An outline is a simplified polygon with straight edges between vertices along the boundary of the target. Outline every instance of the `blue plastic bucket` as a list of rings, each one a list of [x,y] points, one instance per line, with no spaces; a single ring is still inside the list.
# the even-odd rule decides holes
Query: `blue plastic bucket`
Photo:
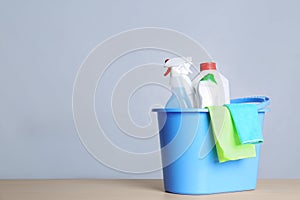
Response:
[[[164,109],[153,109],[153,111],[158,113],[158,119],[160,134],[160,140],[163,168],[164,187],[166,192],[181,194],[209,194],[225,192],[231,192],[256,189],[256,185],[258,170],[260,150],[260,145],[255,145],[257,157],[219,163],[212,133],[210,127],[210,120],[208,111],[205,109],[184,109],[166,108]],[[269,102],[268,97],[252,97],[250,98],[237,99],[230,101],[233,103],[242,103],[257,102],[259,117],[263,127],[264,115],[266,111],[265,107]]]

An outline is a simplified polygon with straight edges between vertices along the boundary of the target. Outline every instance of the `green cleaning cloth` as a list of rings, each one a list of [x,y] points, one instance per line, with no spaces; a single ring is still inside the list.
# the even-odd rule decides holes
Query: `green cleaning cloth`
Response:
[[[209,106],[208,108],[212,126],[214,138],[215,139],[217,154],[220,163],[225,162],[231,160],[236,160],[245,158],[256,157],[256,152],[254,144],[241,144],[236,131],[234,127],[233,121],[231,117],[230,112],[226,106]]]

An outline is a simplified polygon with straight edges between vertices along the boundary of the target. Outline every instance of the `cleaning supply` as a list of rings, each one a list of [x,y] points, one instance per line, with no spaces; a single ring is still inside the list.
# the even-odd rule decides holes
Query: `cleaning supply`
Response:
[[[202,78],[198,84],[197,89],[197,97],[198,99],[199,107],[203,108],[209,106],[217,105],[221,105],[224,103],[223,92],[221,87],[218,87],[218,85],[214,75],[212,74],[208,74]],[[220,82],[220,79],[218,79],[218,82]]]
[[[255,144],[256,153],[256,157],[238,160],[234,160],[223,163],[218,162],[218,158],[217,149],[220,153],[220,147],[218,142],[216,149],[214,135],[211,126],[211,120],[207,109],[202,109],[196,108],[192,109],[168,108],[154,108],[152,111],[157,113],[160,146],[161,148],[161,155],[163,170],[163,176],[164,188],[166,192],[188,195],[188,194],[201,195],[218,193],[244,191],[256,189],[257,183],[257,179],[260,156],[261,144]],[[262,128],[264,120],[269,109],[267,108],[270,103],[269,97],[245,97],[247,98],[232,99],[230,103],[248,104],[252,104],[256,106]],[[221,139],[220,144],[225,146]],[[204,147],[204,152],[200,153]],[[214,121],[214,116],[211,117]],[[180,149],[184,149],[182,152]]]
[[[230,99],[229,82],[222,74],[217,71],[216,64],[215,62],[208,62],[204,63],[200,63],[200,73],[193,79],[192,83],[194,88],[196,92],[196,106],[200,108],[204,108],[208,106],[221,106],[225,104],[229,104],[230,103]]]
[[[188,75],[188,74],[193,72],[190,70],[191,62],[191,57],[185,58],[177,57],[179,58],[167,59],[166,59],[165,63],[165,67],[169,68],[163,76],[167,76],[170,72],[170,84],[172,92],[172,95],[168,101],[166,105],[167,108],[194,108],[196,102],[195,97],[195,93],[193,88],[192,83]]]
[[[220,163],[225,162],[231,160],[236,160],[246,158],[256,157],[256,150],[254,144],[241,144],[237,133],[235,128],[229,111],[226,106],[209,106],[208,108],[214,137],[216,145],[217,154]]]
[[[257,107],[255,104],[226,104],[226,106],[229,110],[235,126],[239,139],[242,144],[253,144],[262,143],[263,141],[262,129],[260,121],[258,116]]]

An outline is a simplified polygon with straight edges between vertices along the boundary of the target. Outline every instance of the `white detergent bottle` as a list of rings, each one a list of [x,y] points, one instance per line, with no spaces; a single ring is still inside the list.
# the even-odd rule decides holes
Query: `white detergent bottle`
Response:
[[[190,57],[186,58],[179,58],[167,59],[165,62],[165,66],[163,66],[169,68],[163,76],[167,76],[170,72],[170,84],[172,92],[172,95],[168,101],[166,105],[167,108],[194,108],[196,103],[195,96],[195,92],[191,81],[188,75],[188,74],[193,72],[190,70],[191,64],[191,58]]]
[[[203,108],[207,106],[221,106],[225,104],[229,104],[230,102],[230,96],[229,81],[222,74],[217,71],[215,62],[207,62],[205,63],[201,63],[200,66],[200,72],[192,81],[194,89],[196,90],[196,107]]]

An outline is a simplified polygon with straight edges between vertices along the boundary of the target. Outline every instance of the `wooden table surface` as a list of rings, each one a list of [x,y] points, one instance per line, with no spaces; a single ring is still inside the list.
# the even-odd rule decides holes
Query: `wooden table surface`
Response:
[[[94,179],[90,180],[0,180],[0,200],[39,200],[58,199],[69,200],[85,199],[83,200],[97,199],[132,200],[138,199],[143,200],[153,199],[153,200],[176,199],[192,199],[232,199],[261,199],[265,200],[270,199],[285,199],[283,200],[291,199],[300,200],[300,180],[259,180],[257,186],[256,190],[240,192],[209,195],[181,195],[166,193],[163,190],[163,184],[162,180],[105,180]]]

